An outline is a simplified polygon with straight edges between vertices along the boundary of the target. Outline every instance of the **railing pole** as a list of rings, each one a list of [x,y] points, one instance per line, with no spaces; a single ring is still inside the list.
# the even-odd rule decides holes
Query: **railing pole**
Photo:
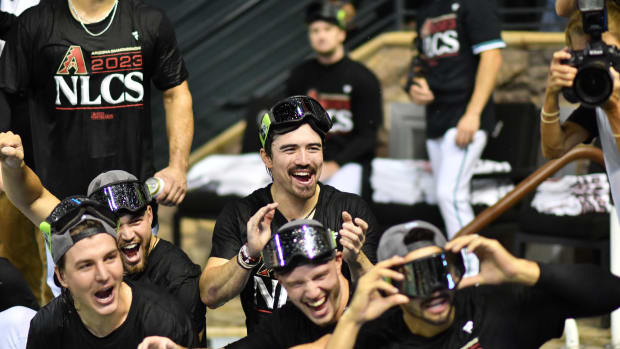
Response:
[[[476,233],[480,231],[506,211],[512,207],[541,183],[569,163],[575,160],[586,158],[596,162],[604,166],[603,154],[601,150],[592,146],[580,146],[573,149],[560,158],[549,161],[521,182],[510,192],[496,203],[483,211],[472,221],[458,232],[455,237]]]

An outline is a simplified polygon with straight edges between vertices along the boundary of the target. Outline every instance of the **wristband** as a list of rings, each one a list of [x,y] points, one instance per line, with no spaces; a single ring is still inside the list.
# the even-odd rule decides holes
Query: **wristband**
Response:
[[[253,269],[260,262],[260,258],[254,258],[250,256],[249,255],[248,250],[247,243],[241,247],[237,256],[237,261],[239,265],[243,268],[247,270]]]

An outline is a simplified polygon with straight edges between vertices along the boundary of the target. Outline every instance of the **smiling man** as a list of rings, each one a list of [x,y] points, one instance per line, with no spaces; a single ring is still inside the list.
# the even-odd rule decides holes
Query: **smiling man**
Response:
[[[206,307],[200,299],[199,282],[201,271],[200,266],[192,262],[190,258],[179,248],[167,241],[152,234],[152,228],[154,217],[154,212],[149,201],[150,195],[146,186],[133,175],[121,170],[112,170],[99,175],[90,182],[88,189],[88,196],[92,199],[108,205],[111,210],[119,216],[118,241],[126,277],[131,280],[152,283],[164,289],[178,300],[191,318],[195,331],[202,340],[204,336]]]
[[[361,278],[348,309],[342,316],[326,348],[480,348],[539,348],[548,340],[561,336],[566,318],[603,315],[619,307],[620,278],[599,267],[590,265],[546,265],[512,256],[497,241],[474,235],[459,237],[447,243],[442,233],[432,225],[415,221],[392,227],[384,233],[379,244],[378,257],[382,262]],[[480,260],[480,274],[462,278],[464,267],[461,253],[463,249],[476,254]]]
[[[74,196],[61,201],[41,225],[55,264],[55,279],[63,288],[62,294],[40,310],[31,321],[28,337],[27,348],[136,348],[142,339],[150,334],[174,338],[184,345],[191,346],[196,343],[189,319],[176,305],[175,301],[167,295],[132,283],[123,282],[123,268],[116,240],[116,216],[105,207],[97,202],[84,197]],[[36,206],[28,215],[37,214]]]
[[[265,266],[282,285],[288,294],[289,302],[281,308],[274,311],[268,321],[263,321],[246,337],[227,346],[228,349],[279,348],[290,348],[299,345],[321,347],[325,345],[338,320],[342,315],[350,299],[350,283],[341,273],[342,252],[336,250],[335,232],[325,229],[322,224],[314,220],[301,219],[292,221],[284,225],[270,238],[262,252]],[[165,338],[147,338],[140,348],[180,348]]]
[[[116,170],[103,173],[95,178],[89,186],[89,194],[90,198],[107,206],[120,217],[118,228],[118,246],[127,279],[154,284],[166,291],[178,301],[192,320],[194,331],[199,337],[204,332],[206,306],[201,302],[198,285],[201,273],[200,267],[192,262],[182,250],[168,242],[153,235],[151,229],[153,218],[153,211],[149,203],[150,197],[146,186],[132,175],[124,171]],[[2,164],[2,174],[7,195],[17,208],[29,218],[34,224],[38,224],[48,216],[60,200],[44,188],[35,173],[23,163],[24,155],[20,137],[9,132],[0,133],[0,158],[4,157]]]
[[[341,192],[318,181],[323,167],[323,151],[324,139],[332,124],[329,116],[317,101],[306,96],[293,96],[278,102],[259,121],[259,137],[263,146],[259,153],[273,179],[273,183],[226,207],[218,217],[214,231],[211,255],[203,272],[200,283],[201,297],[208,307],[214,308],[240,294],[249,334],[260,320],[285,304],[287,299],[287,292],[260,259],[260,253],[274,231],[294,219],[315,219],[328,229],[339,231],[339,241],[342,246],[342,258],[348,267],[342,269],[345,277],[360,275],[374,263],[377,239],[376,220],[365,203],[359,196]]]

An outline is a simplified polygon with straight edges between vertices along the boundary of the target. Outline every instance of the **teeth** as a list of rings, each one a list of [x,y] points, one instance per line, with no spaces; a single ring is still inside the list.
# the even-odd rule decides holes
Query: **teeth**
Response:
[[[132,249],[138,246],[138,244],[136,243],[128,245],[122,247],[122,249],[126,249],[127,250]]]
[[[309,306],[313,307],[317,307],[323,304],[326,300],[326,298],[324,297],[312,303],[308,303]]]
[[[293,175],[298,176],[308,176],[311,174],[308,172],[294,172]]]

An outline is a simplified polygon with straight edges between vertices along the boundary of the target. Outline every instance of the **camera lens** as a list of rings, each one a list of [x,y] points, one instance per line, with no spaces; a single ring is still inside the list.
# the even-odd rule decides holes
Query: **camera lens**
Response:
[[[596,61],[588,64],[580,69],[574,81],[574,86],[575,92],[579,100],[586,104],[596,106],[605,102],[611,94],[613,87],[613,81],[608,70],[606,62]]]

